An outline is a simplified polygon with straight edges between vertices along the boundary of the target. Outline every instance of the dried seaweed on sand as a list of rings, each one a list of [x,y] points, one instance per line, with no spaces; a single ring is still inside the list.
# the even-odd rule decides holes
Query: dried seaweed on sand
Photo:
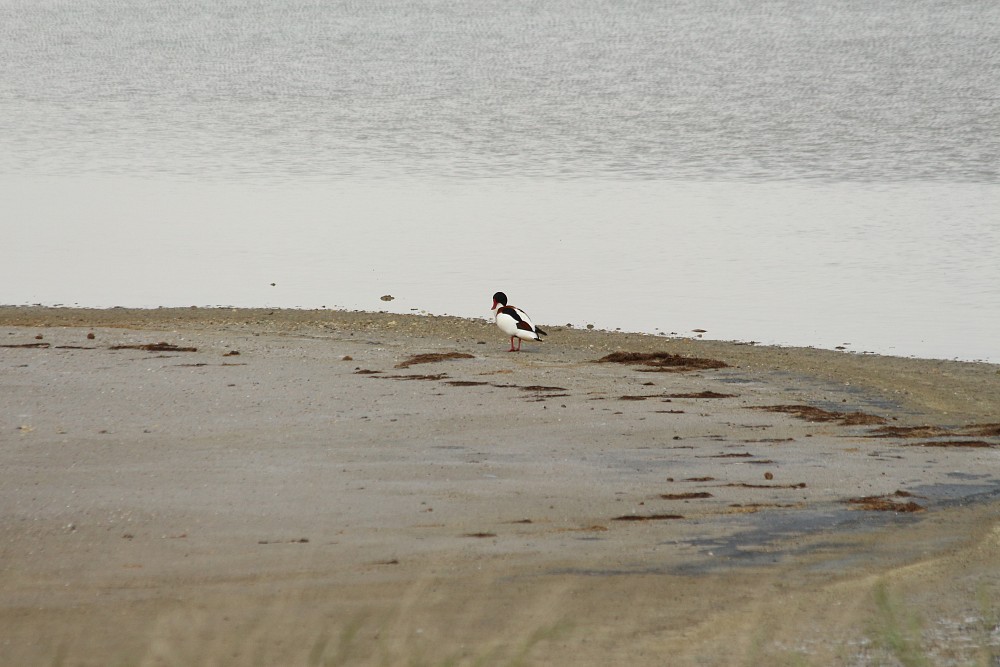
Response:
[[[632,352],[615,352],[597,360],[597,363],[617,363],[644,367],[636,369],[645,372],[681,372],[691,370],[701,370],[723,368],[729,367],[726,363],[718,360],[690,357],[663,352],[644,353]]]
[[[848,413],[824,410],[813,406],[803,405],[773,405],[771,406],[754,406],[750,409],[763,410],[773,412],[787,413],[810,422],[838,422],[844,426],[883,424],[887,421],[881,417],[860,412],[852,412]]]
[[[474,358],[474,355],[457,352],[449,352],[447,353],[433,353],[419,354],[411,357],[395,365],[395,368],[407,368],[413,365],[428,363],[434,363],[452,359],[463,359]]]

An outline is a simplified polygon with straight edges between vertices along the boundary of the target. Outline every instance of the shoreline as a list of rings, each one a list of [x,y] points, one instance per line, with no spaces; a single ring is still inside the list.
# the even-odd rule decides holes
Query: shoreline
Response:
[[[936,665],[1000,654],[1000,639],[989,626],[1000,592],[994,566],[999,554],[1000,376],[997,366],[552,327],[547,341],[513,355],[491,321],[364,312],[251,309],[84,309],[0,307],[0,399],[9,409],[0,423],[0,508],[2,619],[15,664],[356,664],[638,664],[780,664],[882,664],[893,657],[884,624],[910,616],[922,631],[908,640]]]
[[[787,371],[812,375],[834,382],[852,382],[912,406],[917,414],[937,418],[948,415],[956,421],[1000,415],[1000,393],[988,389],[1000,386],[1000,365],[986,362],[904,357],[805,347],[767,345],[737,341],[723,341],[642,333],[585,329],[541,323],[558,337],[539,346],[568,348],[575,351],[662,350],[677,354],[714,356],[736,366],[758,371]],[[180,330],[219,327],[228,330],[250,329],[275,334],[344,329],[425,337],[454,337],[457,342],[475,338],[477,343],[491,341],[498,335],[491,320],[442,315],[397,314],[388,312],[303,309],[206,307],[96,309],[65,307],[0,305],[0,326],[39,327],[99,326],[116,328]]]

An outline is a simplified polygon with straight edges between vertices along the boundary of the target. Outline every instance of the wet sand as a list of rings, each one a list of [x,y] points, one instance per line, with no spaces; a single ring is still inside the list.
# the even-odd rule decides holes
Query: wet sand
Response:
[[[0,617],[5,665],[478,664],[598,665],[897,664],[906,650],[935,664],[994,664],[1000,652],[1000,523],[1000,370],[998,366],[550,327],[548,340],[511,355],[502,334],[486,321],[378,313],[212,309],[94,310],[0,307],[0,550]]]

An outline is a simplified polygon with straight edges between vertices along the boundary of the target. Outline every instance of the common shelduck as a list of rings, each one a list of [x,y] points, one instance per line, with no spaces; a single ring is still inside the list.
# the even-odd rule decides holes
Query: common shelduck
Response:
[[[540,336],[547,335],[544,331],[534,325],[527,314],[519,308],[507,305],[508,300],[506,295],[502,292],[498,292],[493,295],[493,303],[492,310],[494,311],[496,324],[505,334],[511,337],[511,345],[510,352],[520,351],[521,340],[540,340]],[[517,348],[513,347],[515,339],[517,340]]]

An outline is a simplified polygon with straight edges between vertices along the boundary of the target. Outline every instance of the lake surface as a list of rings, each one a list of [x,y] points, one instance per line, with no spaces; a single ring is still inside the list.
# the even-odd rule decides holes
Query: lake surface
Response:
[[[104,306],[210,305],[355,308],[487,316],[493,291],[502,290],[540,322],[685,335],[827,347],[903,355],[1000,360],[1000,3],[939,1],[701,2],[592,1],[430,2],[0,0],[0,302]]]

